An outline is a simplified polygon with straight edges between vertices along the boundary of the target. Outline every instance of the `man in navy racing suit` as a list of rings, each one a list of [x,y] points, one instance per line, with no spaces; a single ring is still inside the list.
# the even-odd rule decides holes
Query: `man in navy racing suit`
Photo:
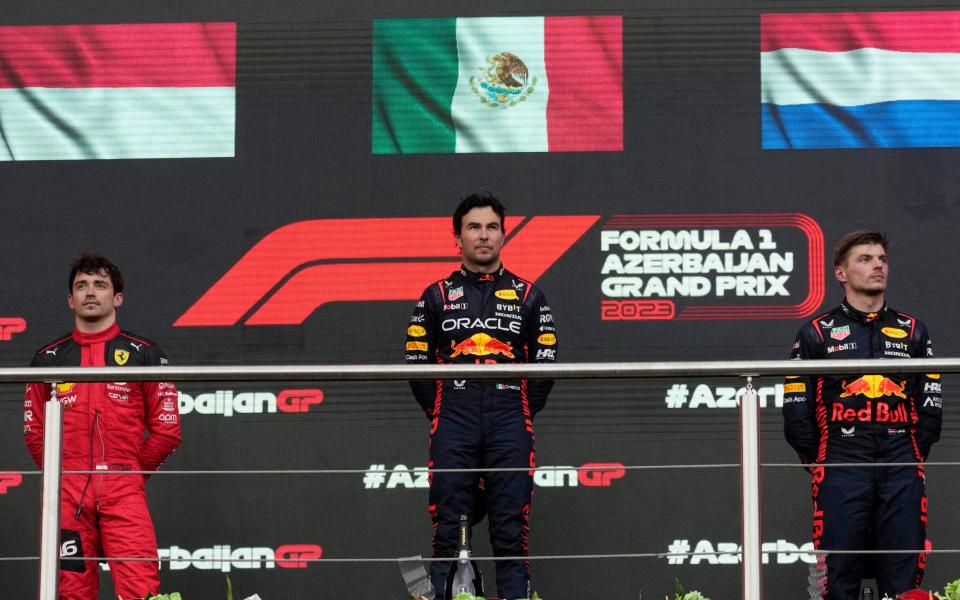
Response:
[[[508,271],[501,265],[500,254],[504,239],[504,206],[491,194],[475,194],[463,199],[453,216],[454,235],[464,262],[459,270],[427,287],[415,308],[406,335],[406,361],[411,364],[552,362],[556,361],[557,339],[553,316],[541,289]],[[415,398],[431,421],[429,469],[535,468],[533,416],[544,407],[553,382],[549,380],[506,379],[410,381]],[[533,491],[532,471],[492,471],[485,472],[484,479],[491,545],[496,556],[527,556],[528,515]],[[434,528],[433,557],[455,557],[460,515],[472,516],[480,473],[475,472],[431,474],[429,508]],[[530,568],[527,560],[496,561],[498,597],[511,599],[530,597]],[[451,563],[443,561],[431,562],[431,577],[438,600],[445,599],[445,579]]]
[[[941,383],[939,374],[884,374],[786,378],[783,406],[786,438],[804,463],[921,463],[927,459],[932,445],[939,439],[942,415]],[[900,554],[873,555],[879,594],[893,597],[920,584],[924,572],[927,512],[924,465],[897,467],[811,467],[814,513],[813,540],[815,548],[826,550],[871,550],[872,533],[878,550],[914,550]],[[861,230],[846,235],[839,243],[834,255],[835,275],[846,293],[840,306],[804,324],[796,336],[792,359],[845,359],[932,357],[932,346],[925,325],[916,318],[886,307],[884,296],[888,276],[887,240],[881,233]],[[835,600],[859,599],[866,556],[854,554],[817,555],[827,574],[825,598]]]

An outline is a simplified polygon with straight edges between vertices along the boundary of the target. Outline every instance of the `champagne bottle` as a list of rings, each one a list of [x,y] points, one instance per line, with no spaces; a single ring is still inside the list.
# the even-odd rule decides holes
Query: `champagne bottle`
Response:
[[[474,596],[479,596],[483,594],[482,585],[482,580],[478,565],[471,559],[470,540],[470,520],[468,516],[461,514],[459,524],[459,532],[457,561],[452,565],[447,575],[447,598],[454,598],[461,593],[468,593]]]
[[[454,575],[452,589],[453,597],[465,592],[469,593],[473,595],[475,591],[473,582],[475,575],[470,560],[469,537],[469,521],[467,515],[461,515],[460,520],[459,542],[458,553],[458,560],[456,564],[456,571]]]

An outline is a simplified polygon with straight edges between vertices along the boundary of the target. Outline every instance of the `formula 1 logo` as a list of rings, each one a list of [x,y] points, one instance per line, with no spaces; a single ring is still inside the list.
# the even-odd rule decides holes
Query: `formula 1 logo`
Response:
[[[196,327],[244,325],[300,325],[319,307],[332,302],[386,301],[415,301],[425,286],[441,274],[457,269],[460,263],[452,237],[450,218],[446,217],[415,218],[325,219],[296,222],[274,230],[257,243],[206,292],[175,321],[174,327]],[[538,280],[600,217],[596,215],[508,217],[505,225],[509,234],[503,250],[504,262],[530,280]],[[397,232],[403,232],[403,244],[397,243]],[[363,287],[349,282],[370,282]]]
[[[10,341],[15,334],[25,331],[28,323],[23,318],[17,317],[0,317],[0,342],[6,341]]]
[[[22,474],[18,472],[5,472],[0,474],[0,495],[6,495],[9,489],[19,486],[22,482]]]
[[[600,234],[600,248],[603,260],[601,271],[601,319],[605,321],[765,319],[793,319],[805,317],[819,309],[825,295],[823,232],[815,220],[801,213],[760,214],[616,215],[603,224]]]

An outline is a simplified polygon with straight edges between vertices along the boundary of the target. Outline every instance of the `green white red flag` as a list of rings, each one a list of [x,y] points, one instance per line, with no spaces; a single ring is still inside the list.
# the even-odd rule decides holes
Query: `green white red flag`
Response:
[[[425,153],[618,151],[623,150],[622,25],[620,16],[592,17],[530,17],[376,20],[374,24],[372,152],[376,154]]]

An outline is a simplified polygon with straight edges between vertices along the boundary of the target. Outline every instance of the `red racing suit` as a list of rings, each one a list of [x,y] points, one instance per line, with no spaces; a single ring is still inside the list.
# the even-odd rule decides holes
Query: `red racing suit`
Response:
[[[155,471],[180,442],[177,390],[172,382],[117,382],[56,384],[56,394],[63,405],[63,471],[97,471],[97,475],[69,474],[62,475],[61,522],[61,558],[105,557],[157,557],[156,538],[145,495],[145,476],[122,474],[127,471]],[[44,367],[95,366],[153,366],[167,364],[167,358],[155,343],[121,329],[115,324],[103,332],[89,334],[76,331],[39,349],[30,366]],[[116,593],[126,600],[159,593],[158,563],[149,561],[117,562],[109,563]],[[24,408],[24,435],[27,447],[38,466],[43,464],[44,403],[50,399],[51,385],[31,382],[26,389]],[[59,598],[70,600],[88,600],[98,596],[99,571],[97,561],[60,560]]]
[[[932,446],[940,437],[942,414],[941,382],[939,374],[883,374],[787,378],[784,387],[783,411],[786,438],[804,463],[919,463],[925,461]],[[818,550],[865,550],[875,546],[882,550],[923,550],[926,539],[926,506],[924,466],[811,467],[814,512],[813,543]],[[925,326],[917,319],[884,306],[875,313],[862,313],[844,301],[839,307],[806,323],[799,331],[792,351],[792,359],[833,359],[932,357],[932,346]],[[879,594],[893,597],[921,583],[926,554],[913,553],[874,555]],[[825,598],[832,600],[858,600],[866,562],[863,554],[818,555],[818,563],[828,571]]]

